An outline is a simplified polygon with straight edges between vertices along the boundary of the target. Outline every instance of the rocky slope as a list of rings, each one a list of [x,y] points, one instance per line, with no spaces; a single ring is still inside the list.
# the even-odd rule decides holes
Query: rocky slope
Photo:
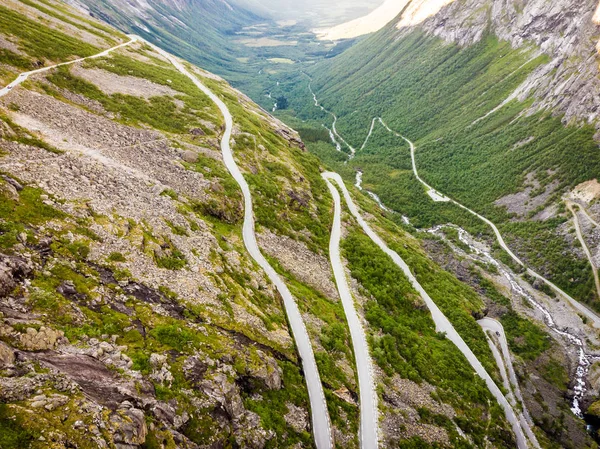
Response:
[[[122,447],[312,447],[307,392],[280,298],[264,274],[246,254],[241,237],[242,196],[223,165],[219,148],[222,119],[213,103],[148,45],[136,42],[105,57],[35,75],[0,100],[0,448]],[[356,388],[344,316],[335,292],[321,272],[315,275],[327,237],[328,209],[322,209],[324,187],[316,159],[306,154],[296,133],[271,117],[216,76],[194,69],[235,110],[234,150],[239,153],[259,198],[256,208],[265,246],[276,249],[288,246],[304,254],[303,261],[292,264],[300,279],[295,288],[321,363],[331,368],[321,371],[331,396],[330,409],[345,418],[333,420],[337,439],[345,448],[356,445],[356,406],[351,392]],[[4,80],[14,79],[18,72],[97,53],[126,40],[125,36],[58,3],[13,3],[2,7],[0,69]],[[345,351],[318,345],[333,325]],[[276,223],[278,235],[266,231]],[[55,55],[51,46],[60,40]]]

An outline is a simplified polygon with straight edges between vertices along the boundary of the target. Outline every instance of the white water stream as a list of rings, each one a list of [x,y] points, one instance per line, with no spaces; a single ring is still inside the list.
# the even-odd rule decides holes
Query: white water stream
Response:
[[[455,225],[441,225],[427,231],[435,235],[440,236],[440,231],[446,227],[452,227],[458,231],[460,241],[464,244],[477,256],[480,256],[478,260],[496,267],[501,274],[509,283],[513,291],[527,301],[531,306],[540,311],[548,328],[552,331],[566,340],[568,344],[573,345],[577,348],[578,356],[578,365],[575,376],[574,395],[571,408],[572,412],[579,417],[583,419],[583,413],[580,404],[587,390],[586,380],[589,369],[593,361],[600,359],[598,355],[586,354],[583,340],[566,329],[559,328],[550,312],[531,295],[518,281],[516,275],[493,257],[489,251],[478,247],[471,243],[473,240],[465,230]]]

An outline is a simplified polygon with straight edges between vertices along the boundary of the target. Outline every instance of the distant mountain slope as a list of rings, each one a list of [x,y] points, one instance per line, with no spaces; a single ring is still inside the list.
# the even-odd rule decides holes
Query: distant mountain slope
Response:
[[[462,46],[471,45],[480,40],[490,31],[517,48],[529,48],[532,44],[542,53],[551,56],[551,60],[534,71],[514,95],[521,100],[532,94],[537,98],[536,109],[548,108],[562,112],[566,122],[573,118],[586,121],[594,121],[598,116],[598,104],[600,100],[600,76],[598,55],[596,49],[600,28],[593,16],[598,6],[597,0],[560,0],[556,2],[528,1],[522,5],[518,2],[472,0],[459,2],[452,0],[389,0],[379,8],[367,16],[319,32],[320,38],[333,40],[351,38],[378,31],[388,23],[393,22],[402,35],[418,27],[427,33]]]
[[[304,0],[300,2],[293,0],[232,0],[237,4],[261,15],[264,14],[276,20],[293,20],[307,23],[313,26],[324,26],[333,24],[337,24],[363,16],[380,5],[385,0],[345,0],[333,2],[328,0]]]
[[[242,52],[233,41],[232,35],[244,27],[258,23],[264,19],[234,3],[229,3],[224,0],[170,0],[166,1],[152,0],[70,0],[70,3],[88,11],[92,15],[111,24],[120,29],[137,34],[156,44],[169,49],[172,53],[231,79],[243,71],[243,67],[236,59]]]

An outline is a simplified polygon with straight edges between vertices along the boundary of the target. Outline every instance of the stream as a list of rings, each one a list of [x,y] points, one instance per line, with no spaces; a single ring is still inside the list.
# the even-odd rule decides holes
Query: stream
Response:
[[[427,231],[432,234],[442,238],[447,241],[446,237],[442,235],[440,231],[447,227],[450,227],[457,230],[459,234],[459,240],[471,250],[478,258],[468,254],[470,258],[484,262],[496,267],[501,274],[510,283],[512,290],[528,302],[533,307],[542,313],[546,325],[550,330],[564,338],[568,344],[577,347],[578,357],[578,366],[575,375],[573,390],[574,394],[571,407],[572,412],[580,418],[584,418],[581,406],[581,402],[587,391],[586,379],[591,365],[593,361],[600,360],[600,357],[586,353],[583,341],[578,337],[566,329],[559,328],[549,311],[542,305],[528,292],[520,285],[515,275],[507,269],[487,251],[477,247],[471,242],[474,241],[464,229],[454,225],[441,225]]]

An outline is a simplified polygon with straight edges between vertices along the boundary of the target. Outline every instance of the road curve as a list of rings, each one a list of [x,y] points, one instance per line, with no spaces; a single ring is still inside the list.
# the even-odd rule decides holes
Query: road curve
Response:
[[[333,178],[329,173],[322,174],[328,186],[334,200],[334,218],[329,247],[331,265],[350,331],[356,362],[359,391],[360,421],[360,430],[359,437],[361,449],[378,449],[378,398],[376,390],[372,361],[369,351],[366,334],[357,312],[353,298],[351,294],[340,253],[340,243],[342,231],[341,214],[341,200],[339,192],[332,183]]]
[[[593,218],[591,216],[588,212],[585,207],[578,203],[574,203],[578,205],[580,209],[592,224],[593,224],[598,228],[600,228],[600,223],[599,223]]]
[[[277,289],[282,297],[294,339],[301,359],[308,390],[311,407],[313,431],[316,447],[320,449],[331,449],[333,445],[330,421],[322,385],[318,371],[311,343],[299,309],[291,293],[281,278],[262,254],[256,241],[252,199],[250,189],[242,173],[236,163],[230,145],[233,126],[233,118],[227,106],[221,99],[189,72],[179,60],[170,54],[155,46],[150,44],[183,74],[189,78],[194,84],[216,104],[223,115],[225,120],[226,129],[221,141],[221,146],[224,162],[228,170],[240,187],[243,194],[245,207],[243,229],[243,239],[247,250],[251,256],[266,273]]]
[[[29,78],[29,76],[40,73],[46,72],[58,67],[70,65],[90,59],[100,58],[108,55],[113,51],[132,44],[138,40],[137,36],[130,36],[130,41],[121,44],[103,51],[95,55],[77,59],[38,69],[31,71],[20,73],[16,79],[0,90],[0,97],[7,95],[11,90],[22,83]]]
[[[600,299],[600,279],[596,265],[592,254],[583,236],[578,215],[576,209],[575,211],[574,205],[581,209],[578,204],[571,202],[567,200],[565,203],[568,210],[572,213],[573,217],[574,224],[577,237],[587,257],[592,270],[596,288],[597,295]]]
[[[422,287],[405,262],[395,251],[391,250],[362,217],[357,207],[353,201],[340,175],[336,173],[325,173],[324,176],[336,183],[341,190],[349,210],[363,230],[379,248],[385,252],[404,273],[412,285],[422,298],[430,311],[438,332],[444,332],[447,338],[455,344],[476,372],[485,382],[490,391],[504,411],[505,415],[515,434],[518,449],[528,449],[527,439],[519,421],[512,407],[475,355],[436,304]]]
[[[490,226],[494,233],[499,244],[510,256],[513,260],[521,266],[526,269],[527,274],[543,282],[568,301],[575,309],[582,314],[593,323],[594,327],[600,328],[600,317],[584,305],[573,298],[553,283],[528,267],[508,246],[505,242],[499,230],[495,224],[488,219],[458,202],[444,195],[451,202],[475,216]],[[395,134],[406,141],[410,147],[413,172],[418,181],[424,185],[427,189],[436,191],[419,176],[416,164],[415,155],[415,145],[408,139],[400,134]]]
[[[522,406],[523,411],[518,417],[522,427],[526,432],[530,442],[534,445],[535,448],[540,448],[539,443],[532,429],[534,424],[529,414],[522,396],[513,364],[504,328],[500,322],[491,318],[487,317],[477,321],[484,331],[489,331],[496,334],[502,351],[501,356],[491,337],[486,333],[489,343],[500,370],[504,377],[508,373],[505,383],[506,388],[512,392],[507,395],[507,399],[512,403],[513,407],[517,407],[517,400]]]

